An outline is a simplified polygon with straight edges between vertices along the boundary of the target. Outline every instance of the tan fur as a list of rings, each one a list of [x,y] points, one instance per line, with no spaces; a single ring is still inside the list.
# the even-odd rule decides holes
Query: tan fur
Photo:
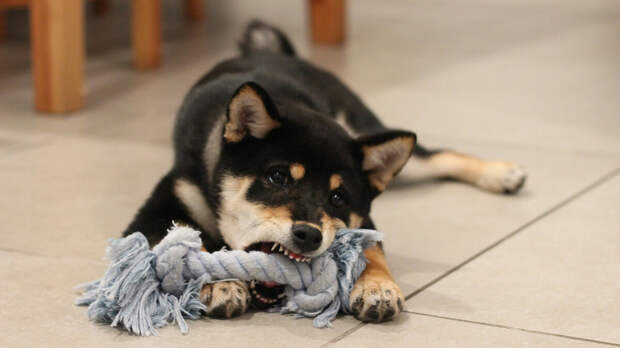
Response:
[[[220,158],[221,148],[221,140],[224,124],[226,121],[226,115],[223,114],[218,118],[208,136],[208,139],[205,145],[203,152],[203,157],[207,171],[209,185],[213,182],[213,180],[215,173],[215,168]]]
[[[409,137],[400,137],[378,145],[368,146],[363,146],[362,149],[364,156],[362,167],[365,171],[370,171],[369,178],[370,184],[379,191],[384,191],[391,180],[402,168],[406,163],[410,156],[414,145],[414,139]]]
[[[217,230],[216,225],[216,218],[206,201],[206,200],[200,188],[194,183],[186,179],[177,179],[174,184],[174,191],[175,195],[183,204],[186,208],[191,218],[200,225],[205,232],[210,233],[212,237],[217,238],[216,234]]]
[[[347,116],[345,112],[346,111],[340,111],[336,113],[335,118],[336,122],[348,133],[350,137],[354,138],[358,136],[359,134],[348,124],[347,120]]]
[[[365,250],[364,253],[369,262],[365,270],[355,284],[350,295],[350,305],[356,317],[362,321],[375,322],[385,321],[399,314],[402,310],[404,299],[402,292],[391,276],[383,251],[378,245]]]
[[[349,228],[360,228],[363,222],[363,217],[355,213],[351,213],[349,216]]]
[[[248,86],[246,86],[231,100],[229,108],[229,119],[225,126],[224,137],[228,142],[239,142],[248,134],[259,139],[265,137],[268,132],[280,126],[280,123],[270,117],[260,97],[255,90]]]
[[[419,165],[420,169],[429,171],[431,176],[442,177],[447,177],[463,181],[493,192],[501,192],[505,191],[512,192],[519,189],[525,179],[525,172],[515,163],[499,161],[488,161],[482,160],[473,156],[451,152],[440,152],[425,160],[419,160]]]
[[[296,163],[292,163],[289,168],[291,176],[294,180],[299,180],[303,178],[305,174],[305,168],[302,164]]]
[[[239,125],[233,122],[228,122],[225,127],[224,138],[229,142],[234,143],[239,142],[245,137],[246,133],[245,129],[243,128]]]
[[[256,178],[250,177],[237,177],[225,174],[222,178],[219,229],[226,243],[233,249],[243,249],[253,243],[261,241],[274,241],[289,247],[293,247],[290,235],[290,230],[292,225],[291,212],[287,207],[269,207],[253,202],[249,202],[246,198],[247,191]]]
[[[322,214],[321,221],[322,229],[323,241],[322,245],[326,245],[328,247],[333,241],[335,237],[335,234],[338,229],[346,227],[345,223],[341,219],[332,217],[324,212]],[[312,254],[319,255],[316,251]]]
[[[335,190],[341,186],[343,182],[342,176],[338,174],[332,174],[330,178],[330,190]]]

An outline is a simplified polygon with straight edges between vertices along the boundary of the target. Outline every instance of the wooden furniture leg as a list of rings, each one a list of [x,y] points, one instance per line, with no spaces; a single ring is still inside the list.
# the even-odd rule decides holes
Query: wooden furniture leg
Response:
[[[203,20],[205,16],[205,0],[185,0],[185,13],[187,18],[194,22],[199,22]]]
[[[312,38],[315,43],[326,44],[341,44],[345,38],[346,14],[346,4],[345,0],[309,0],[310,4],[310,17]]]
[[[84,29],[83,0],[30,0],[31,49],[35,90],[35,105],[37,110],[46,112],[59,113],[68,112],[82,107],[84,68]]]
[[[132,46],[134,62],[135,66],[141,69],[147,69],[159,67],[161,59],[161,7],[160,0],[132,0],[131,17],[132,15]]]

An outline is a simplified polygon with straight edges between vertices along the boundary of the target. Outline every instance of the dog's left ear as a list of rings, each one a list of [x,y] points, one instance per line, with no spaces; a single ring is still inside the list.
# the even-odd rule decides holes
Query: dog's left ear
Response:
[[[367,176],[369,183],[374,190],[376,195],[384,191],[391,180],[403,167],[411,156],[416,142],[416,134],[406,131],[389,131],[375,135],[359,137],[356,141],[361,151],[362,157],[362,170]]]
[[[253,82],[246,82],[237,89],[230,100],[227,109],[227,121],[225,126],[224,137],[227,142],[235,143],[239,142],[248,136],[260,139],[264,138],[269,132],[281,125],[277,109],[265,90],[260,86]]]

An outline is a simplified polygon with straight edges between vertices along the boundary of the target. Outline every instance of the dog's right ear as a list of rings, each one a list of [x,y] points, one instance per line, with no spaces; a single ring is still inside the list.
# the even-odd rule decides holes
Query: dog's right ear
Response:
[[[260,139],[264,138],[270,131],[277,128],[281,125],[279,116],[276,107],[264,89],[254,82],[246,82],[237,89],[230,100],[227,109],[227,121],[225,126],[224,135],[225,140],[230,143],[237,143],[249,136]]]

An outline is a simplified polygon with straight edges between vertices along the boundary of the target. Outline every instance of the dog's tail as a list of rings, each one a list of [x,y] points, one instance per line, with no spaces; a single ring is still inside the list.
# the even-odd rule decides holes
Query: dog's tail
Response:
[[[292,56],[296,55],[294,47],[284,33],[277,28],[273,26],[258,20],[253,20],[247,26],[242,39],[239,45],[243,55],[248,55],[258,51],[267,51]]]

